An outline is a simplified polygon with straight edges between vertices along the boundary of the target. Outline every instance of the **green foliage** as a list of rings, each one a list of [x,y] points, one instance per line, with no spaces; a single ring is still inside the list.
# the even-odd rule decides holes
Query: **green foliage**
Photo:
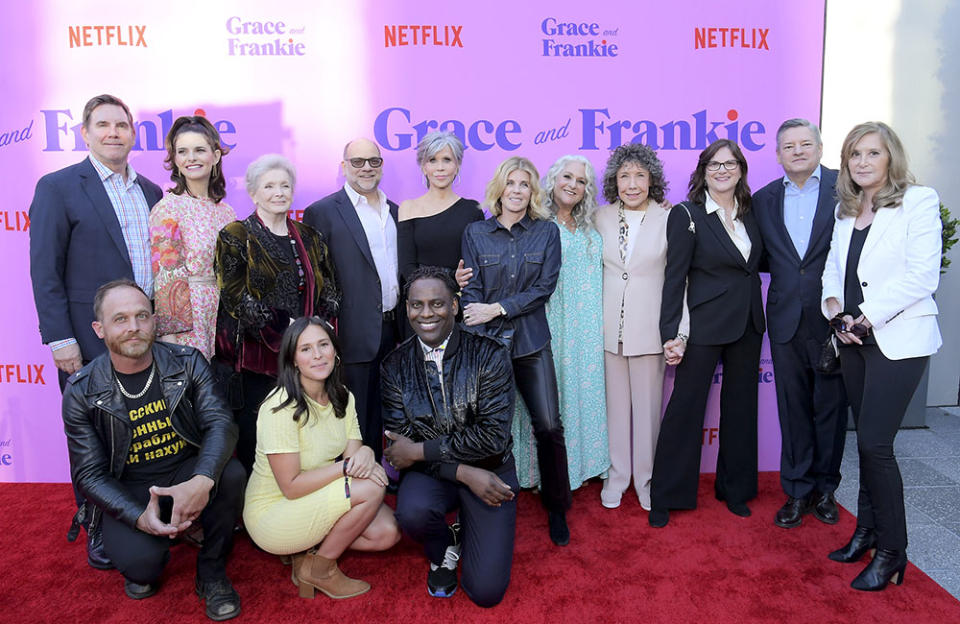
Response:
[[[947,254],[952,246],[956,243],[958,239],[956,235],[958,223],[960,225],[960,220],[952,218],[950,211],[940,202],[940,216],[942,224],[942,244],[941,267],[941,275],[950,266],[951,260],[947,258]]]

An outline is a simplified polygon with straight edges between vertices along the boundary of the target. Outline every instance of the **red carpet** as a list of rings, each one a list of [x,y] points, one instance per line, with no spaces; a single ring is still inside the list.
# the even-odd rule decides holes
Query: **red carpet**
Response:
[[[476,608],[462,592],[448,600],[429,598],[425,586],[426,565],[418,546],[406,538],[393,551],[372,555],[347,554],[340,565],[347,573],[372,583],[371,593],[338,603],[320,594],[313,601],[300,599],[279,559],[256,550],[244,535],[237,542],[228,571],[244,603],[238,622],[316,622],[346,624],[365,622],[469,623],[474,622],[567,622],[722,623],[773,622],[802,623],[907,622],[914,624],[960,622],[960,603],[911,564],[903,585],[877,593],[856,592],[847,586],[863,566],[830,562],[825,554],[844,543],[854,529],[854,518],[845,512],[837,526],[825,526],[808,515],[800,529],[786,530],[775,527],[771,520],[783,500],[776,473],[763,473],[752,518],[738,519],[712,498],[713,475],[702,477],[699,510],[673,513],[667,529],[651,529],[636,499],[625,495],[621,509],[605,510],[599,503],[599,483],[592,483],[575,492],[569,522],[573,536],[571,546],[557,549],[548,540],[545,515],[535,494],[521,494],[512,582],[503,603],[491,610]],[[162,589],[156,596],[138,603],[125,597],[119,573],[95,571],[86,565],[84,543],[64,541],[73,505],[70,487],[64,484],[0,484],[0,507],[4,527],[0,537],[0,622],[36,622],[151,623],[208,622],[192,590],[196,551],[187,545],[175,546]]]

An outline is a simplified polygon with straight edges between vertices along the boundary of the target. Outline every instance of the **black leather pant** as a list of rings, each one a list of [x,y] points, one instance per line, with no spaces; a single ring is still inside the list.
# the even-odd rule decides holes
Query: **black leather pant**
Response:
[[[541,475],[541,495],[544,506],[551,511],[565,511],[571,507],[572,497],[569,481],[564,431],[560,415],[556,374],[551,349],[549,344],[541,350],[529,355],[518,357],[512,359],[516,387],[530,414],[537,445],[538,462]]]

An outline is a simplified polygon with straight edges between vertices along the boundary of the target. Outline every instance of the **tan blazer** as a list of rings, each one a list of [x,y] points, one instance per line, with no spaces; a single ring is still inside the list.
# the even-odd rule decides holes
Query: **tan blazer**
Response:
[[[642,224],[629,230],[629,237],[638,237],[626,266],[621,261],[619,247],[619,229],[618,206],[614,204],[600,207],[596,214],[596,227],[603,240],[603,318],[605,351],[618,353],[618,333],[621,305],[624,309],[623,356],[631,356],[662,353],[659,325],[661,301],[667,250],[666,229],[669,210],[651,201]]]

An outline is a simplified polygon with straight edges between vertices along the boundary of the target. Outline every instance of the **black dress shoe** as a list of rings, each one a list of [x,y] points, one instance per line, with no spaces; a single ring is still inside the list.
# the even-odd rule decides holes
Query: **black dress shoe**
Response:
[[[891,580],[898,585],[902,584],[907,560],[905,552],[880,548],[871,562],[851,583],[852,588],[863,591],[878,591],[884,589]]]
[[[822,522],[828,524],[836,524],[839,520],[839,510],[833,493],[827,493],[821,495],[815,502],[813,512],[815,517]]]
[[[834,561],[845,563],[851,563],[858,562],[867,551],[877,547],[877,539],[875,531],[872,529],[858,526],[850,540],[844,547],[829,553],[828,558]]]
[[[728,501],[726,505],[729,511],[734,514],[741,517],[750,517],[752,513],[748,506],[744,503],[734,503]]]
[[[669,523],[669,511],[665,509],[652,508],[648,515],[648,521],[650,526],[654,528],[663,528]]]
[[[550,537],[554,544],[558,546],[564,546],[570,543],[570,532],[566,521],[565,512],[548,511],[548,517],[549,531]]]
[[[124,591],[129,598],[136,600],[141,600],[154,595],[158,590],[158,584],[138,584],[125,578],[124,583]]]
[[[99,526],[92,532],[88,532],[87,549],[88,564],[95,569],[106,570],[113,569],[114,565],[105,553],[102,540],[102,533]]]
[[[794,528],[800,526],[802,522],[802,516],[810,512],[810,506],[807,498],[800,498],[788,497],[787,501],[778,511],[775,517],[775,525],[784,528]]]

